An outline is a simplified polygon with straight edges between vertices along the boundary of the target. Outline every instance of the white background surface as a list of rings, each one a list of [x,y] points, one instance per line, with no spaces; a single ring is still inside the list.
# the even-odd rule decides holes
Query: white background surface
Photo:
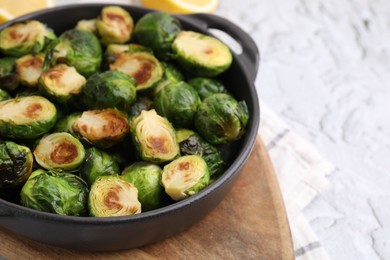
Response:
[[[304,212],[324,247],[332,259],[390,259],[390,0],[221,0],[220,5],[216,13],[234,22],[250,34],[259,46],[262,55],[261,66],[256,83],[261,100],[274,110],[295,132],[312,144],[328,159],[336,166],[337,170],[330,176],[332,188],[318,197]],[[72,0],[57,0],[58,3],[91,2]],[[110,2],[127,2],[119,0]]]

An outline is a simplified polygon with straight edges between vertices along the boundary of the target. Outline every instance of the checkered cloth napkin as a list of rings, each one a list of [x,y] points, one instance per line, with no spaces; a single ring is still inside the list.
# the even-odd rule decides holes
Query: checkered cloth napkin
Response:
[[[305,141],[291,131],[291,129],[283,122],[265,105],[261,103],[261,120],[259,133],[268,151],[276,173],[284,200],[292,234],[296,260],[320,260],[329,258],[302,212],[302,211],[318,194],[329,188],[330,184],[326,176],[334,171],[334,166],[322,158],[314,148]]]

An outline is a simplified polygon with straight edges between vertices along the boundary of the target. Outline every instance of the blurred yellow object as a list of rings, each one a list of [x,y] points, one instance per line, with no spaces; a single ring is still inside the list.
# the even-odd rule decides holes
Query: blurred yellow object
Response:
[[[16,17],[35,11],[49,7],[55,6],[52,0],[0,0],[0,24],[5,22]]]
[[[172,13],[182,14],[189,13],[209,13],[214,12],[218,5],[218,0],[141,0],[141,3],[146,7],[147,7],[167,12]]]

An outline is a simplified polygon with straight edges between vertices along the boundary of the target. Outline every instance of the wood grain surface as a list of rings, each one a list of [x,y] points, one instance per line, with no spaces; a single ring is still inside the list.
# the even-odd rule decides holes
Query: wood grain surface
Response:
[[[46,245],[20,237],[0,228],[0,259],[146,259],[270,259],[274,260],[281,259],[294,259],[291,237],[283,202],[271,162],[261,140],[257,140],[255,147],[237,182],[224,200],[211,212],[203,219],[186,231],[163,241],[136,249],[102,253],[73,251]]]

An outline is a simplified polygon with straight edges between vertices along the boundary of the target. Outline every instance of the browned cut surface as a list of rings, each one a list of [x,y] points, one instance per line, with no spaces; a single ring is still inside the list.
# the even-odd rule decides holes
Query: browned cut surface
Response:
[[[22,238],[0,229],[0,255],[8,259],[208,259],[228,259],[285,260],[294,259],[291,237],[282,199],[272,165],[262,142],[258,141],[251,155],[238,180],[226,198],[209,214],[205,218],[185,232],[160,242],[140,248],[116,252],[103,253],[70,251],[45,245]]]
[[[69,143],[64,142],[55,147],[53,151],[50,155],[51,160],[57,164],[62,165],[60,164],[64,164],[71,163],[78,156],[78,152],[77,148],[75,144]]]
[[[24,113],[27,118],[29,118],[33,119],[39,116],[42,109],[42,105],[39,103],[33,103],[28,106],[27,107],[25,113]]]

